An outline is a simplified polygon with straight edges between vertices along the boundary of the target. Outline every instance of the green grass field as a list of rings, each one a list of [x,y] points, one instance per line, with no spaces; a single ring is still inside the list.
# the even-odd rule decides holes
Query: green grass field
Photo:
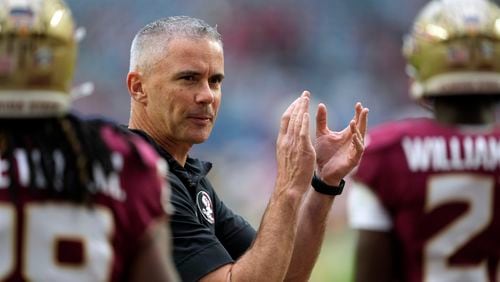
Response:
[[[340,232],[335,232],[327,231],[321,252],[311,277],[311,282],[324,282],[328,281],[343,282],[348,282],[352,281],[354,254],[355,232],[347,230]]]

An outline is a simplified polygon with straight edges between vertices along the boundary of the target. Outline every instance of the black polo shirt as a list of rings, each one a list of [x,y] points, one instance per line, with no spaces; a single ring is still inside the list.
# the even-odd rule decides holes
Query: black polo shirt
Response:
[[[239,258],[250,246],[256,235],[255,231],[247,221],[240,216],[234,213],[220,200],[206,176],[213,164],[188,157],[185,167],[181,166],[171,155],[158,145],[146,133],[136,130],[132,130],[140,135],[156,148],[160,155],[166,159],[169,165],[169,178],[172,191],[171,202],[175,210],[171,220],[171,225],[173,240],[173,250],[174,260],[178,271],[183,281],[196,281],[210,272]]]

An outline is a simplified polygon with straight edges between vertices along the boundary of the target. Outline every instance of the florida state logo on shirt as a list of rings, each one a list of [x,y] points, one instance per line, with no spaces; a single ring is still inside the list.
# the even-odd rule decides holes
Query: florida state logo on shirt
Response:
[[[209,195],[204,191],[199,191],[196,197],[196,201],[198,208],[203,216],[203,218],[209,222],[211,225],[215,222],[213,209],[212,202]]]

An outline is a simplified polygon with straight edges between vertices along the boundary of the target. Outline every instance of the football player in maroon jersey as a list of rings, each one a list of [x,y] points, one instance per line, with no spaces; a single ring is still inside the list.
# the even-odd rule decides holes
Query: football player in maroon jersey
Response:
[[[500,127],[495,121],[495,110],[500,92],[500,11],[497,5],[488,0],[432,0],[420,11],[410,33],[405,39],[403,50],[412,80],[411,97],[433,108],[434,118],[417,118],[391,122],[370,131],[364,156],[354,176],[356,183],[349,198],[349,217],[351,226],[359,230],[356,265],[356,281],[500,281]]]
[[[131,135],[109,122],[102,120],[86,120],[69,112],[71,84],[76,56],[76,45],[73,18],[65,3],[59,0],[40,0],[22,1],[0,1],[0,281],[167,281],[178,280],[172,267],[168,246],[166,202],[169,190],[163,177],[167,168],[152,148],[136,136]]]

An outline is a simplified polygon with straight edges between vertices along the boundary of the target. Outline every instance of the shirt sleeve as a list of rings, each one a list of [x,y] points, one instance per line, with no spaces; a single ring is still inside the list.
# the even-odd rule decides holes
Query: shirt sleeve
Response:
[[[347,199],[348,217],[349,223],[352,228],[377,231],[388,231],[392,229],[393,225],[392,220],[387,210],[386,210],[377,196],[370,188],[359,182],[354,182],[350,189],[350,193]]]
[[[221,201],[219,199],[216,194],[214,196],[216,204],[216,235],[234,260],[236,260],[246,252],[249,248],[256,236],[256,231],[244,218],[236,214]]]
[[[192,203],[187,192],[174,182],[171,182],[173,191],[171,202],[175,211],[171,219],[171,227],[173,238],[174,260],[178,271],[182,281],[196,281],[210,272],[226,264],[233,262],[233,259],[223,245],[217,238],[212,230],[199,222],[196,212],[196,208]]]

